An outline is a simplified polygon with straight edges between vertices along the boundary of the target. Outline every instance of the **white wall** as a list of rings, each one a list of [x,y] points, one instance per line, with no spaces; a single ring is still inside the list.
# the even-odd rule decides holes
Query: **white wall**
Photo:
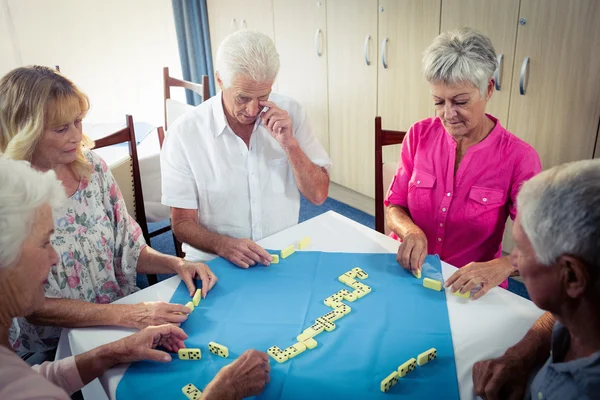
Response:
[[[162,68],[168,66],[172,76],[181,77],[181,70],[171,0],[0,0],[0,77],[16,66],[36,64],[51,66],[60,65],[61,72],[75,82],[90,98],[92,107],[86,119],[91,122],[124,121],[124,114],[132,114],[135,121],[142,121],[157,125],[164,125],[163,109]],[[176,93],[175,98],[183,99],[183,93]]]

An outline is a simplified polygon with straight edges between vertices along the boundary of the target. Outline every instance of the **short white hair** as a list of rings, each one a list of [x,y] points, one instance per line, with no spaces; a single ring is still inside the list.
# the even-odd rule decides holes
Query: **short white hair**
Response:
[[[279,55],[271,38],[260,32],[253,30],[246,30],[244,29],[233,33],[227,36],[219,46],[216,57],[216,71],[221,79],[225,88],[230,87],[234,79],[239,76],[247,77],[257,82],[266,82],[275,81],[279,71],[280,65]]]
[[[7,267],[18,261],[21,247],[31,230],[33,224],[36,211],[41,205],[48,204],[52,207],[60,206],[66,197],[62,183],[56,179],[55,171],[41,172],[37,171],[30,167],[28,162],[9,159],[0,154],[0,268]]]
[[[481,33],[471,28],[461,28],[460,30],[443,33],[436,37],[431,45],[425,50],[422,62],[425,76],[428,82],[433,83],[442,82],[448,85],[452,84],[469,82],[479,89],[482,97],[485,95],[489,81],[492,77],[497,67],[496,52],[490,39]]]
[[[553,265],[561,255],[570,255],[578,258],[595,271],[596,275],[600,273],[600,159],[567,163],[547,170],[534,177],[524,184],[517,198],[518,212],[523,230],[531,242],[538,262],[548,266]]]

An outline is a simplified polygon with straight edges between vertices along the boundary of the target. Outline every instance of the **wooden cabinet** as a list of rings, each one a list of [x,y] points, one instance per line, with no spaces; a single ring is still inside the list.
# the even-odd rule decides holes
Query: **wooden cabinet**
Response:
[[[293,97],[306,109],[309,120],[316,135],[325,149],[329,151],[328,114],[327,83],[327,26],[325,1],[297,0],[273,0],[275,42],[280,56],[281,67],[277,82],[279,93]]]
[[[370,197],[374,197],[374,118],[377,112],[377,33],[378,27],[377,0],[327,0],[327,24],[328,76],[330,156],[333,162],[331,177],[332,181]]]
[[[441,0],[379,0],[379,28],[378,91],[378,113],[381,117],[384,129],[407,131],[411,125],[420,120],[434,115],[434,109],[428,84],[424,78],[421,61],[423,52],[440,33],[440,16]],[[383,161],[398,161],[400,145],[384,147]],[[369,196],[375,196],[373,192]]]
[[[540,155],[543,167],[547,168],[571,161],[592,158],[594,151],[600,114],[600,52],[597,47],[600,42],[600,2],[596,0],[565,1],[561,0],[521,0],[521,4],[515,55],[515,63],[508,122],[508,129],[531,144]]]
[[[495,76],[497,81],[495,91],[487,105],[486,112],[498,118],[501,124],[506,127],[508,120],[508,113],[513,73],[514,56],[520,0],[443,0],[441,15],[441,32],[445,32],[463,27],[470,27],[478,30],[491,39],[499,59],[499,67]]]
[[[209,19],[209,27],[211,42],[211,48],[214,65],[218,48],[223,39],[228,35],[240,29],[249,29],[258,30],[273,38],[273,0],[207,0],[207,7]]]

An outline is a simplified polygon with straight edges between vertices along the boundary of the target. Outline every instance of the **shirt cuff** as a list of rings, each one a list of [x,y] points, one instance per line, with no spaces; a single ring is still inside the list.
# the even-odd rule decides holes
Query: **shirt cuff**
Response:
[[[47,379],[51,382],[65,390],[70,395],[79,390],[84,386],[84,384],[78,371],[74,356],[71,356],[64,359],[52,362],[45,362],[40,365],[32,366],[32,369]]]
[[[162,204],[166,206],[171,207],[186,209],[197,209],[200,207],[199,206],[197,201],[177,199],[164,196],[162,196],[161,199]]]

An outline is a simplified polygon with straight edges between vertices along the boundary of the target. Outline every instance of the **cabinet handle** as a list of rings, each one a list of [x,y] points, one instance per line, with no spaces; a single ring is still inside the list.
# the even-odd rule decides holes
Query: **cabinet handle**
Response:
[[[525,57],[525,58],[522,65],[520,73],[520,94],[525,96],[527,89],[529,77],[529,65],[530,59],[529,57]]]
[[[367,35],[367,36],[364,43],[364,57],[366,65],[369,66],[371,63],[369,57],[369,46],[371,38],[371,35]]]
[[[497,67],[494,73],[495,87],[497,91],[501,91],[502,81],[501,83],[503,72],[503,60],[504,58],[502,53],[499,53],[497,57]]]
[[[321,45],[322,39],[321,41],[322,31],[321,29],[317,29],[314,39],[315,50],[317,54],[318,57],[321,57],[323,53],[322,50]]]
[[[381,50],[381,59],[384,70],[388,68],[387,59],[387,45],[388,39],[387,37],[382,41]]]
[[[241,23],[240,24],[240,29],[247,29],[247,23],[245,19],[242,19]]]

